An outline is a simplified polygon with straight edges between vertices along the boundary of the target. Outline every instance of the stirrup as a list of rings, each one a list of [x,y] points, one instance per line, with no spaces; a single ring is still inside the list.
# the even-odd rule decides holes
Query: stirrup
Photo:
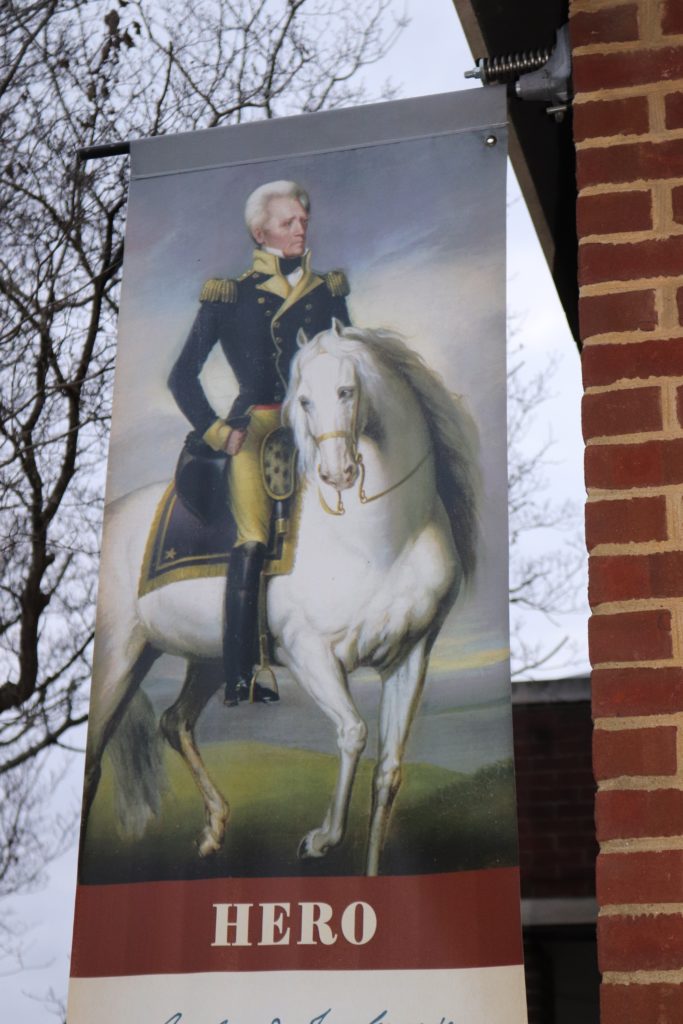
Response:
[[[279,690],[275,674],[269,664],[262,664],[257,667],[252,676],[249,687],[249,702],[252,703],[262,702],[266,703],[279,701]],[[261,702],[256,698],[257,686],[272,693],[273,697]],[[268,677],[267,684],[261,677]]]

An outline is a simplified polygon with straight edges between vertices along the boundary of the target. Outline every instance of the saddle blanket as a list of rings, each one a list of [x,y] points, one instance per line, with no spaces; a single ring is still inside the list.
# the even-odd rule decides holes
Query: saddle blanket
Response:
[[[156,511],[148,537],[139,580],[138,595],[141,597],[170,583],[191,579],[227,576],[231,550],[236,536],[236,526],[229,511],[215,523],[205,524],[198,518],[179,500],[172,482],[163,494]],[[291,500],[286,533],[273,528],[263,574],[267,576],[286,575],[292,571],[298,531],[300,501],[296,494]]]

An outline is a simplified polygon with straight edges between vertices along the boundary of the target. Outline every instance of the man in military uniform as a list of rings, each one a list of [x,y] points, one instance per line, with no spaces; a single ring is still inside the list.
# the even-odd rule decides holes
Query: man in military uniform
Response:
[[[261,475],[260,450],[264,437],[280,424],[280,409],[288,386],[290,365],[297,350],[297,334],[301,327],[309,337],[329,327],[333,317],[348,325],[349,319],[345,298],[349,289],[343,271],[318,273],[311,269],[310,251],[305,248],[311,201],[303,188],[291,181],[275,181],[261,186],[250,195],[245,206],[246,225],[256,245],[250,269],[238,279],[210,279],[203,285],[198,312],[189,335],[168,379],[169,386],[182,412],[211,448],[231,455],[229,471],[230,504],[237,526],[237,539],[231,554],[225,605],[223,655],[226,680],[225,703],[231,706],[248,695],[254,660],[259,579],[269,535],[272,506]],[[226,418],[218,417],[208,401],[198,377],[214,345],[220,344],[237,380],[238,394]],[[259,685],[255,697],[265,702],[278,699],[274,692]]]

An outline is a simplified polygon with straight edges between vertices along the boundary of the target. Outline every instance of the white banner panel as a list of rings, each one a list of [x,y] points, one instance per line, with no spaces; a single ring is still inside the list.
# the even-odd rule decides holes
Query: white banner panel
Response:
[[[99,1024],[151,1024],[288,1024],[466,1024],[516,1024],[525,1017],[524,975],[521,966],[459,970],[400,972],[384,971],[358,973],[351,980],[346,972],[318,972],[313,985],[309,972],[265,973],[256,977],[246,974],[226,976],[214,973],[189,976],[150,976],[114,979],[73,979],[69,1012],[77,1019],[97,1020]]]

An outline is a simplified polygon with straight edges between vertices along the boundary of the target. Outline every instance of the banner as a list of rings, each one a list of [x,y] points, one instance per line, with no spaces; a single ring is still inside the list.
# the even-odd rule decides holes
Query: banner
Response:
[[[142,141],[134,144],[103,544],[68,1024],[454,1024],[522,1024],[526,1019],[521,947],[508,653],[505,307],[505,92],[489,88]]]

